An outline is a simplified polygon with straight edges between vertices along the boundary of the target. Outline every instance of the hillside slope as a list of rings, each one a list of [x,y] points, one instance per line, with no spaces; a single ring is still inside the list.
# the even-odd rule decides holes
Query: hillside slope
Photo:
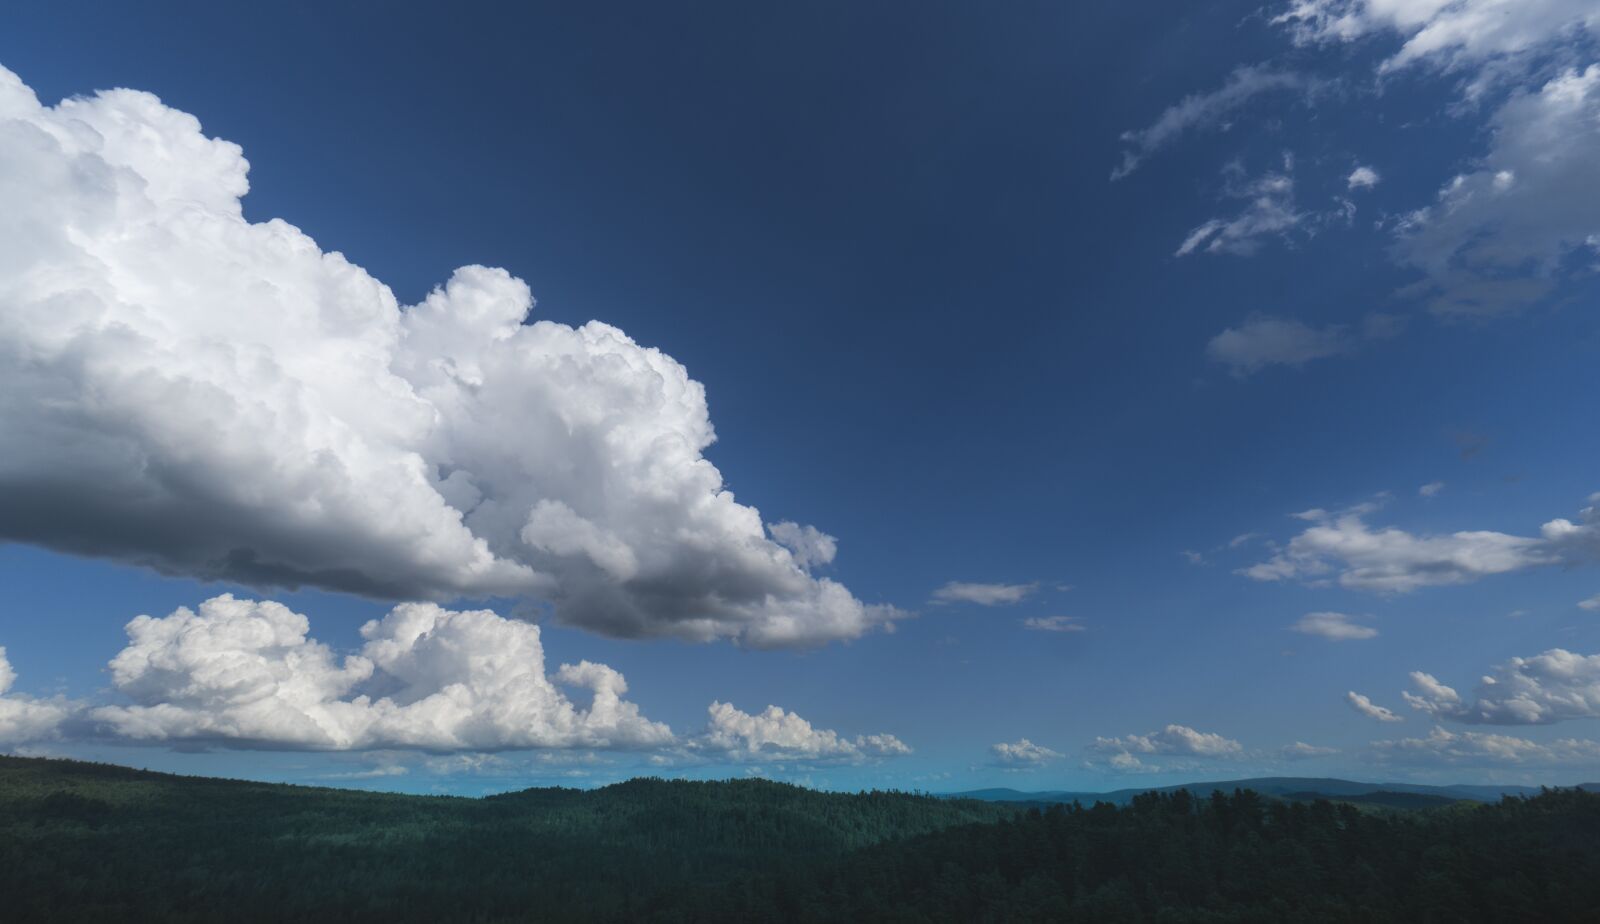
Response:
[[[471,901],[470,920],[638,919],[667,904],[682,904],[676,893],[794,862],[840,856],[875,843],[1013,815],[1007,806],[896,793],[833,794],[761,780],[698,782],[640,779],[596,790],[536,789],[481,799],[400,795],[175,776],[67,761],[0,757],[0,886],[5,920],[279,920],[284,919],[457,920]]]

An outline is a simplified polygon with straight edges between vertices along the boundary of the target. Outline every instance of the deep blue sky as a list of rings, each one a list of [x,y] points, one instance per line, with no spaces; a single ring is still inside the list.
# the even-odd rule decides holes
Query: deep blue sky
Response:
[[[839,558],[827,571],[863,600],[917,611],[894,631],[799,652],[609,638],[555,625],[544,632],[552,663],[588,658],[619,668],[648,716],[692,731],[714,698],[753,712],[773,702],[843,734],[893,732],[916,753],[885,761],[765,770],[830,786],[1079,788],[1278,772],[1365,778],[1578,780],[1596,775],[1582,764],[1381,763],[1368,741],[1426,736],[1434,724],[1399,700],[1417,669],[1467,693],[1496,664],[1558,647],[1589,655],[1600,642],[1599,614],[1575,606],[1600,591],[1593,565],[1575,560],[1395,594],[1239,575],[1309,525],[1288,514],[1393,496],[1364,522],[1426,536],[1473,529],[1531,536],[1600,489],[1593,399],[1600,335],[1592,273],[1575,272],[1525,310],[1487,319],[1440,318],[1404,287],[1421,275],[1397,256],[1395,217],[1428,204],[1489,151],[1495,107],[1519,88],[1461,107],[1464,66],[1376,75],[1403,37],[1298,46],[1245,1],[1155,4],[757,4],[407,5],[23,4],[0,15],[0,59],[47,103],[113,86],[147,90],[243,148],[250,165],[247,219],[284,218],[416,303],[461,264],[501,265],[531,285],[542,317],[573,324],[599,318],[680,361],[706,389],[719,440],[707,453],[742,502],[839,537]],[[103,670],[129,618],[195,604],[225,587],[12,543],[0,548],[0,636],[24,692],[117,701]],[[58,741],[37,748],[165,768],[304,781],[371,765],[373,756]],[[1264,63],[1331,82],[1329,89],[1266,92],[1154,151],[1130,177],[1108,179],[1127,145],[1119,135],[1148,126],[1186,95],[1215,92],[1240,65]],[[1303,229],[1255,238],[1253,254],[1174,254],[1191,229],[1248,204],[1228,197],[1230,161],[1248,178],[1281,170],[1288,151]],[[1259,314],[1351,331],[1347,353],[1232,374],[1206,344]],[[1107,765],[1093,740],[1155,732],[1173,723],[1241,742],[1243,756],[1135,755],[1162,771],[1132,776]],[[235,587],[308,613],[317,638],[353,650],[358,625],[390,604],[336,593]],[[547,779],[520,751],[509,779],[429,772],[411,755],[383,755],[414,769],[374,785],[475,790]],[[949,581],[1040,585],[1014,606],[930,601]],[[1304,614],[1328,610],[1379,629],[1375,638],[1339,641],[1289,630]],[[1063,755],[1022,773],[996,765],[990,746],[1026,737]],[[1443,724],[1452,732],[1588,738],[1592,718],[1548,728]],[[1405,723],[1377,724],[1345,703],[1351,689],[1406,715]],[[583,783],[640,773],[637,756],[605,754]],[[1374,311],[1404,319],[1398,337],[1365,339],[1354,333]],[[1275,752],[1298,740],[1340,753],[1287,764]],[[1027,631],[1024,618],[1078,619],[1083,632]],[[1346,190],[1357,164],[1382,175],[1372,190]],[[1321,219],[1349,195],[1355,219]],[[711,776],[744,771],[721,764],[683,771]]]

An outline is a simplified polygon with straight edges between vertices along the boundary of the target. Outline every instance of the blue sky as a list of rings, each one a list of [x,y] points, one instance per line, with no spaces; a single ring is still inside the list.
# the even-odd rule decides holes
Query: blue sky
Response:
[[[40,4],[0,14],[0,65],[16,75],[0,150],[0,235],[11,241],[0,333],[0,425],[20,447],[0,470],[0,642],[16,678],[0,705],[9,749],[266,779],[470,792],[554,782],[586,786],[642,773],[775,776],[827,786],[1102,788],[1273,773],[1382,779],[1578,782],[1600,773],[1600,617],[1595,473],[1600,227],[1600,22],[1585,2],[1551,0],[1496,18],[1487,2],[1301,0],[1089,9],[1067,4],[750,7],[401,10]],[[522,662],[471,676],[439,651],[501,653],[533,620],[548,669],[587,660],[625,675],[631,718],[588,704],[610,681],[531,682]],[[499,613],[500,623],[432,615],[440,648],[383,655],[361,626],[409,600]],[[518,319],[518,284],[486,271],[435,297],[427,327],[410,307],[477,263],[525,281],[537,303],[519,335],[449,328],[478,309]],[[183,608],[205,644],[128,637],[123,625]],[[307,616],[303,632],[254,605],[199,610],[223,592]],[[332,680],[347,655],[377,664],[359,683]],[[464,683],[465,718],[424,712]],[[312,240],[366,273],[295,255]],[[611,324],[632,342],[546,325]],[[239,640],[269,623],[290,634],[269,646]],[[1401,719],[1385,722],[1351,705],[1354,691]],[[328,646],[315,676],[305,673],[308,637]],[[265,679],[242,692],[226,682],[241,665]],[[160,98],[94,95],[119,86]]]

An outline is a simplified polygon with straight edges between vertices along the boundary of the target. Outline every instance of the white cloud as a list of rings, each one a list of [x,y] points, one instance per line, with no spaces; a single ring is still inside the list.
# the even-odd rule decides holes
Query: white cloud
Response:
[[[1600,593],[1594,596],[1586,599],[1577,604],[1579,608],[1589,611],[1600,611]]]
[[[790,551],[800,565],[806,569],[831,563],[837,554],[837,539],[820,531],[809,525],[801,525],[788,520],[774,524],[768,524],[767,528],[773,540]]]
[[[1298,741],[1281,748],[1278,753],[1281,758],[1288,760],[1301,760],[1314,759],[1340,753],[1337,748],[1317,746]]]
[[[947,603],[959,602],[972,603],[984,606],[1009,605],[1018,603],[1030,596],[1038,589],[1038,583],[1014,584],[950,582],[934,591],[933,598],[936,602]]]
[[[1052,616],[1050,617],[1031,617],[1023,619],[1022,624],[1027,630],[1061,633],[1080,632],[1085,631],[1085,627],[1075,617],[1063,616]]]
[[[1600,717],[1600,655],[1586,656],[1557,648],[1532,657],[1514,657],[1483,678],[1477,686],[1473,702],[1466,702],[1454,689],[1439,682],[1434,676],[1418,671],[1410,675],[1417,692],[1403,694],[1410,706],[1434,718],[1473,724],[1517,725],[1549,724],[1574,719]]]
[[[1381,180],[1379,174],[1369,166],[1357,166],[1346,178],[1347,189],[1351,191],[1374,188]]]
[[[241,211],[248,165],[237,145],[204,136],[197,121],[145,93],[118,89],[44,108],[18,77],[0,67],[0,180],[0,259],[0,422],[9,450],[0,456],[0,538],[139,564],[169,573],[267,586],[311,585],[392,599],[533,596],[553,602],[557,620],[620,637],[736,638],[751,645],[789,645],[855,637],[901,613],[864,604],[838,583],[808,573],[826,548],[813,540],[798,555],[767,537],[758,510],[737,502],[703,452],[715,437],[702,387],[675,360],[605,324],[526,323],[534,305],[527,285],[501,270],[465,266],[417,306],[401,307],[388,287],[283,221],[246,222]]]
[[[1091,750],[1104,753],[1121,753],[1220,758],[1242,755],[1242,747],[1238,741],[1213,733],[1204,733],[1182,725],[1170,724],[1162,730],[1144,735],[1130,735],[1119,738],[1097,737]]]
[[[1013,743],[999,743],[991,746],[994,763],[1000,766],[1015,768],[1031,768],[1038,767],[1062,757],[1060,753],[1032,742],[1025,737]]]
[[[1381,722],[1391,723],[1404,721],[1402,717],[1385,707],[1375,704],[1366,696],[1353,691],[1347,691],[1346,700],[1355,710],[1368,717]]]
[[[1418,495],[1427,498],[1435,497],[1441,493],[1447,485],[1440,480],[1419,486]]]
[[[668,726],[643,719],[636,705],[621,699],[628,687],[620,673],[589,661],[563,665],[547,677],[539,627],[485,610],[458,612],[425,603],[402,604],[360,629],[365,642],[360,654],[339,658],[329,647],[309,637],[309,620],[280,604],[221,596],[205,601],[196,612],[184,607],[161,619],[140,615],[126,626],[130,642],[109,664],[113,683],[135,705],[99,707],[90,714],[114,734],[140,740],[199,740],[248,747],[327,750],[392,748],[441,751],[587,747],[648,749],[674,741]],[[576,704],[561,687],[588,692],[587,708]]]
[[[1392,527],[1372,529],[1362,520],[1369,507],[1336,513],[1316,510],[1299,515],[1316,523],[1292,539],[1285,549],[1270,559],[1239,572],[1255,580],[1323,579],[1336,572],[1338,583],[1346,588],[1385,593],[1403,593],[1427,586],[1467,583],[1483,577],[1595,554],[1590,547],[1600,540],[1600,522],[1596,522],[1592,508],[1586,509],[1583,526],[1560,518],[1545,524],[1540,537],[1526,537],[1491,531],[1464,531],[1438,536],[1420,536]]]
[[[1348,615],[1336,612],[1313,612],[1305,615],[1291,627],[1294,631],[1338,641],[1371,639],[1379,634],[1375,628],[1354,623]]]
[[[1385,71],[1421,64],[1444,69],[1482,65],[1535,52],[1553,44],[1572,41],[1579,32],[1600,33],[1600,13],[1591,0],[1292,0],[1275,21],[1292,28],[1297,39],[1304,42],[1349,42],[1380,32],[1397,33],[1406,40],[1402,48],[1382,65]]]
[[[1453,178],[1438,192],[1437,201],[1410,214],[1399,227],[1397,242],[1399,259],[1425,273],[1426,280],[1417,290],[1431,295],[1430,310],[1443,315],[1487,315],[1516,310],[1534,302],[1566,274],[1592,272],[1593,265],[1572,266],[1571,256],[1593,252],[1590,241],[1600,227],[1600,159],[1593,155],[1600,146],[1600,64],[1558,75],[1539,88],[1514,95],[1493,115],[1491,147],[1474,169]]]
[[[1194,565],[1204,565],[1206,561],[1203,554],[1195,550],[1183,550],[1179,553],[1187,563]]]
[[[1141,130],[1125,132],[1120,139],[1127,145],[1121,161],[1112,171],[1111,180],[1118,180],[1132,173],[1146,158],[1191,130],[1213,126],[1223,122],[1228,115],[1263,93],[1282,90],[1315,91],[1316,84],[1297,74],[1261,66],[1245,66],[1236,69],[1219,89],[1208,93],[1190,95],[1167,109],[1149,126]]]
[[[715,701],[708,709],[709,719],[707,730],[702,737],[688,744],[692,750],[730,760],[744,762],[758,760],[789,761],[830,761],[857,762],[872,758],[903,756],[911,753],[911,748],[894,736],[887,734],[862,735],[849,739],[832,730],[819,729],[795,713],[770,705],[762,713],[752,714],[742,712],[730,704]]]
[[[1600,743],[1588,740],[1567,738],[1544,744],[1513,736],[1472,732],[1452,732],[1436,726],[1427,737],[1371,742],[1371,754],[1378,762],[1417,765],[1533,765],[1538,766],[1591,765],[1600,758]]]
[[[8,659],[6,648],[0,645],[0,747],[8,747],[25,743],[52,739],[58,736],[61,724],[73,714],[74,706],[61,698],[44,700],[9,692],[14,684],[17,676]]]

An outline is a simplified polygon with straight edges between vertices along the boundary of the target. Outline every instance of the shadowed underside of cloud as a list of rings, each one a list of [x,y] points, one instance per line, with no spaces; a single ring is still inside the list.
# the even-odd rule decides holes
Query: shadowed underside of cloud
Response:
[[[751,645],[791,645],[854,637],[901,614],[864,604],[833,580],[810,573],[833,558],[836,540],[809,527],[780,522],[770,538],[756,509],[737,502],[703,452],[715,439],[703,388],[673,359],[598,321],[575,328],[531,318],[529,287],[501,270],[466,266],[420,304],[402,308],[385,285],[283,221],[247,222],[240,211],[248,166],[238,146],[203,135],[198,121],[145,93],[120,89],[44,107],[16,76],[0,67],[0,432],[0,538],[144,565],[168,573],[266,586],[310,585],[390,599],[529,596],[551,601],[559,621],[622,637],[735,638]]]

